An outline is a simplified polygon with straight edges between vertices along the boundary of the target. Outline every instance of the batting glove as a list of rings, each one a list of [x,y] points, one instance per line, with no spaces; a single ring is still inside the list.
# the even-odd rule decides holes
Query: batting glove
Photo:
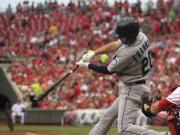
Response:
[[[95,52],[93,51],[91,51],[87,53],[82,56],[83,61],[89,62],[95,55]]]
[[[82,58],[79,62],[76,62],[76,66],[77,65],[80,67],[84,67],[88,68],[89,63],[84,61]]]

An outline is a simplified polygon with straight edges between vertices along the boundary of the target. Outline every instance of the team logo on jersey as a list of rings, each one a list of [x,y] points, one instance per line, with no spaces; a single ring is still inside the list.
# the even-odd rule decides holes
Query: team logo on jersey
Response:
[[[114,58],[112,62],[112,66],[118,65],[117,64],[117,60],[115,59]]]

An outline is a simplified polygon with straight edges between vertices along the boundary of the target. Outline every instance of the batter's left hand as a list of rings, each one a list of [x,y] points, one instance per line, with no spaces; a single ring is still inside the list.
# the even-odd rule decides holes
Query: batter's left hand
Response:
[[[79,62],[76,62],[76,66],[77,65],[80,67],[84,67],[88,68],[89,63],[84,61],[82,58]]]

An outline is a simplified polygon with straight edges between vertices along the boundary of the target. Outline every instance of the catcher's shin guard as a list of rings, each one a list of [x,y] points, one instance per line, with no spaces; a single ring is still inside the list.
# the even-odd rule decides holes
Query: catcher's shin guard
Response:
[[[180,112],[178,111],[179,112],[175,112],[174,115],[169,115],[168,120],[168,126],[171,133],[171,135],[180,135]]]

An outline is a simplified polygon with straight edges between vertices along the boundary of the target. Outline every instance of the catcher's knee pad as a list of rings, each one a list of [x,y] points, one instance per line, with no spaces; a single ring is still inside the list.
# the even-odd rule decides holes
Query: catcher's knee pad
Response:
[[[171,118],[168,120],[168,126],[171,133],[171,135],[179,135],[180,133],[180,118],[178,118],[174,116],[171,117],[170,115]]]

